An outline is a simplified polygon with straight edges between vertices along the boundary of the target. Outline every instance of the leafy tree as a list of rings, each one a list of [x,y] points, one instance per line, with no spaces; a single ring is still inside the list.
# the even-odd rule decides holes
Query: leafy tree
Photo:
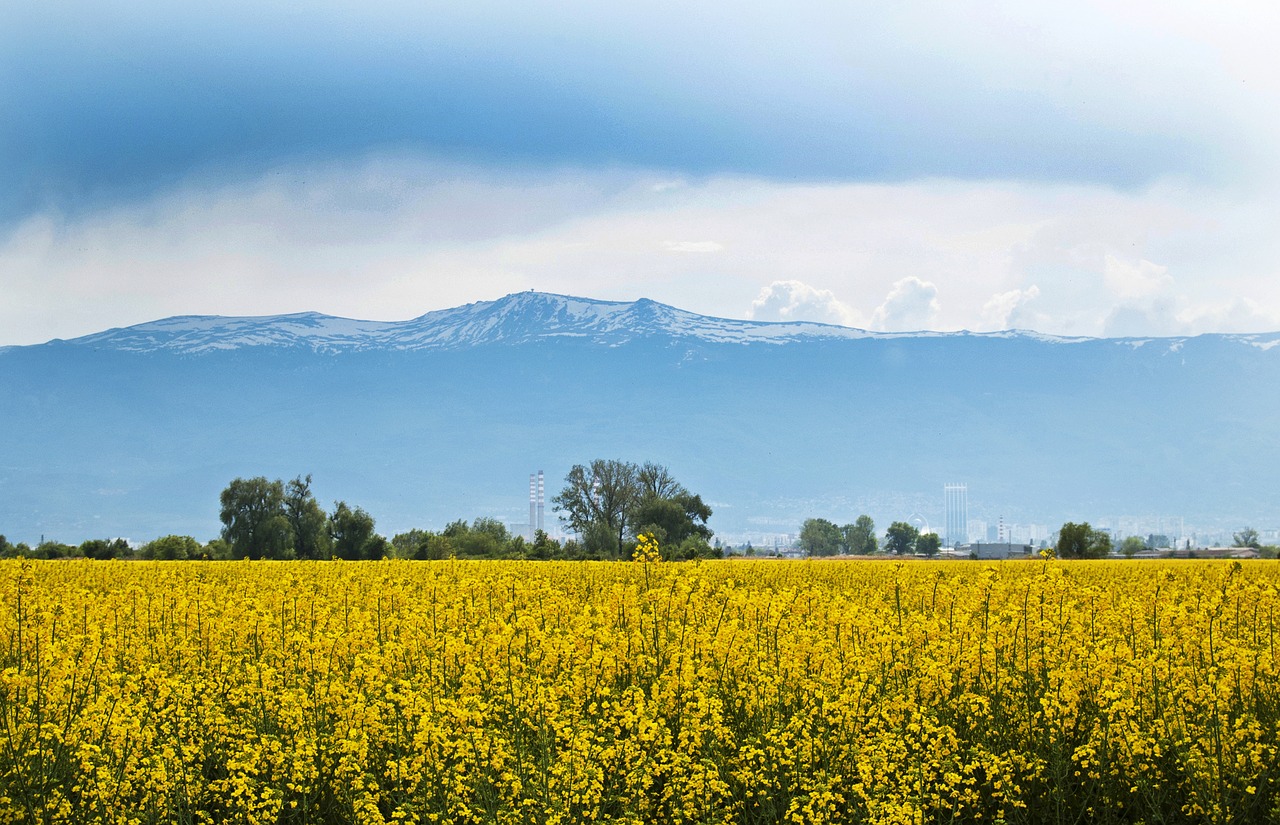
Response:
[[[221,535],[231,546],[233,556],[254,559],[287,557],[292,547],[291,529],[284,511],[284,488],[281,481],[268,481],[264,476],[248,479],[235,478],[220,495],[221,509],[220,518],[224,526]]]
[[[300,559],[323,559],[331,556],[331,546],[327,528],[327,518],[311,491],[311,474],[304,477],[299,476],[288,482],[284,490],[283,502],[284,512],[292,532],[295,556]]]
[[[860,515],[854,523],[845,525],[841,528],[844,538],[844,544],[847,552],[856,555],[868,555],[877,552],[878,546],[874,522],[868,515]]]
[[[440,560],[454,557],[456,552],[450,538],[444,535],[427,533],[425,537],[411,557],[420,560]]]
[[[216,538],[207,543],[201,552],[201,556],[209,559],[222,560],[229,560],[233,558],[233,553],[231,545],[223,539]]]
[[[1145,540],[1139,536],[1127,536],[1122,543],[1120,550],[1123,555],[1128,558],[1132,558],[1138,553],[1146,551],[1148,546]]]
[[[0,535],[0,558],[30,558],[35,557],[35,553],[29,545],[23,542],[12,543],[7,540],[5,536]]]
[[[495,541],[501,544],[508,542],[511,537],[510,533],[505,524],[497,519],[489,517],[478,517],[472,521],[471,531],[489,536]]]
[[[93,539],[83,542],[78,549],[79,554],[90,559],[109,559],[125,557],[131,555],[131,549],[125,539],[117,538],[115,539]]]
[[[344,501],[337,501],[328,521],[328,531],[335,556],[342,559],[354,561],[373,557],[367,554],[373,549],[371,543],[374,538],[375,519],[360,507],[352,508]]]
[[[1069,522],[1061,526],[1055,549],[1056,557],[1065,559],[1072,558],[1102,558],[1110,555],[1112,548],[1111,538],[1107,533],[1093,528],[1087,522],[1078,524]]]
[[[565,477],[566,485],[553,500],[556,510],[563,513],[570,528],[581,536],[588,547],[620,558],[623,554],[623,544],[633,506],[639,497],[638,469],[634,464],[616,460],[595,459],[588,467],[576,464]]]
[[[634,533],[653,533],[662,547],[679,544],[692,537],[698,537],[705,542],[711,538],[711,530],[705,525],[712,512],[699,496],[690,493],[681,486],[676,491],[665,497],[654,493],[644,493],[637,504],[631,518]]]
[[[392,547],[386,538],[379,534],[375,533],[365,542],[362,548],[362,555],[365,560],[379,560],[387,558],[391,555]]]
[[[397,558],[408,559],[419,558],[418,554],[433,533],[418,528],[414,528],[408,531],[394,535],[391,540],[391,545]]]
[[[918,535],[915,546],[917,552],[928,557],[932,557],[938,554],[941,544],[941,539],[935,532],[919,533]]]
[[[798,542],[800,549],[808,556],[831,556],[840,553],[843,547],[843,535],[840,529],[833,523],[823,518],[809,518],[802,525]]]
[[[51,540],[47,540],[38,544],[33,552],[34,558],[47,559],[66,558],[71,557],[77,554],[78,548]]]
[[[588,556],[625,557],[627,537],[646,532],[654,533],[662,547],[675,549],[692,539],[701,541],[689,547],[699,547],[710,542],[713,534],[706,524],[712,512],[700,496],[692,493],[677,481],[666,467],[652,462],[639,466],[629,462],[596,459],[589,466],[575,465],[566,477],[566,486],[552,501],[571,529],[580,536]]]
[[[906,522],[897,521],[891,524],[886,533],[885,550],[896,555],[904,555],[914,552],[919,535],[918,529]]]
[[[469,524],[463,519],[459,519],[447,524],[441,534],[450,538],[455,538],[466,533],[470,530]]]
[[[483,558],[498,558],[508,555],[508,547],[511,537],[504,523],[496,519],[485,517],[479,517],[474,520],[470,526],[461,521],[452,523],[446,530],[458,555],[462,557]]]
[[[142,546],[139,552],[141,558],[151,560],[176,560],[199,559],[202,553],[202,547],[197,540],[189,536],[180,536],[171,534],[156,539]]]
[[[582,533],[587,549],[601,551],[620,557],[624,555],[623,543],[632,510],[639,496],[639,489],[636,466],[627,462],[597,459],[591,463],[589,473],[576,465],[566,479],[567,485],[555,502],[564,506],[570,517],[570,525]],[[589,517],[586,523],[575,516],[575,511],[582,512],[584,504]],[[587,529],[579,530],[578,524]]]
[[[546,560],[559,556],[561,549],[558,543],[550,539],[545,531],[537,530],[534,534],[534,539],[527,551],[528,558],[539,560]]]
[[[695,534],[689,536],[679,544],[659,547],[663,560],[672,561],[711,558],[723,558],[725,554],[722,547],[711,545],[703,536]]]
[[[652,462],[648,462],[636,469],[636,481],[639,488],[639,497],[646,498],[670,499],[687,492],[684,487],[677,482],[666,467]]]
[[[1241,531],[1233,534],[1234,546],[1239,547],[1247,547],[1257,549],[1261,547],[1257,530],[1247,527]]]

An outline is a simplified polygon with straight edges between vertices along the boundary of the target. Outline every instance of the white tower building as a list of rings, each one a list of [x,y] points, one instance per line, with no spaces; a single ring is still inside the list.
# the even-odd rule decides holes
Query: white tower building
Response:
[[[955,547],[968,542],[967,484],[948,483],[944,485],[945,519],[945,527],[944,540],[947,546]]]

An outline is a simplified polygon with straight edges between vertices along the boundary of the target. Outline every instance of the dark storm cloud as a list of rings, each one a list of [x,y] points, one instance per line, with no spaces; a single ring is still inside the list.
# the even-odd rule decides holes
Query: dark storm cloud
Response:
[[[735,7],[698,11],[658,4],[610,12],[591,6],[468,4],[465,11],[387,3],[362,13],[320,3],[301,15],[270,5],[227,4],[181,11],[124,3],[6,6],[0,15],[0,208],[9,218],[48,206],[72,211],[109,199],[143,195],[183,177],[206,175],[218,179],[257,174],[279,163],[393,148],[482,163],[663,168],[686,174],[735,173],[778,179],[899,180],[926,177],[1088,182],[1128,187],[1168,175],[1210,179],[1223,173],[1234,152],[1225,123],[1199,117],[1197,128],[1171,129],[1160,102],[1119,91],[1090,67],[1024,66],[1026,50],[998,25],[976,19],[972,32],[952,32],[925,11],[895,14],[843,4],[812,4],[757,13]],[[1175,91],[1196,104],[1195,89]]]

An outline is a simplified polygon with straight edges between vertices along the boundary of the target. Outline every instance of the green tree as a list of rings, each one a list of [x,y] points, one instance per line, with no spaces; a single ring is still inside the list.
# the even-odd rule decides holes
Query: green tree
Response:
[[[452,533],[450,537],[459,557],[482,558],[500,558],[506,556],[511,537],[505,525],[497,519],[486,517],[477,517],[469,527],[465,522],[456,522],[446,530]]]
[[[570,528],[582,537],[589,550],[600,551],[615,557],[623,556],[623,544],[632,511],[640,492],[638,475],[639,469],[632,463],[615,460],[595,459],[589,466],[575,465],[566,476],[564,489],[553,500],[556,510],[563,513]]]
[[[559,557],[561,549],[558,543],[550,539],[547,533],[541,530],[537,530],[534,535],[534,539],[527,552],[529,558],[539,560],[546,560]]]
[[[896,555],[902,555],[914,553],[919,534],[918,529],[906,522],[897,521],[891,524],[886,533],[885,550]]]
[[[201,552],[201,557],[216,560],[229,560],[233,558],[233,551],[231,546],[228,542],[221,538],[215,538],[207,543]]]
[[[413,528],[408,531],[394,535],[391,540],[391,545],[397,558],[408,559],[419,558],[418,554],[433,533],[417,528]]]
[[[627,538],[645,532],[654,534],[665,553],[685,546],[684,552],[703,552],[700,548],[708,546],[713,534],[706,524],[713,511],[702,499],[679,483],[665,466],[650,462],[640,466],[629,462],[598,459],[587,466],[575,465],[566,477],[566,486],[552,501],[570,528],[579,535],[587,557],[623,557],[627,556]]]
[[[709,543],[713,535],[707,524],[713,510],[696,494],[692,493],[675,479],[665,466],[650,462],[640,467],[637,473],[637,480],[640,488],[635,511],[632,516],[633,534],[652,532],[651,527],[662,532],[661,540],[672,546],[683,544],[691,539],[699,539],[691,547]]]
[[[671,561],[716,558],[723,558],[725,554],[722,547],[710,544],[703,536],[695,534],[689,536],[678,544],[660,547],[663,559]]]
[[[940,549],[941,543],[941,538],[935,533],[930,532],[918,534],[915,547],[917,552],[928,557],[932,557],[937,555]]]
[[[237,558],[246,557],[252,559],[287,558],[293,542],[289,522],[284,511],[284,489],[282,481],[270,481],[262,476],[249,479],[236,478],[222,492],[220,498],[221,507],[220,516],[223,526],[221,537],[230,544],[233,556]]]
[[[1139,536],[1127,536],[1121,544],[1120,552],[1127,558],[1133,558],[1136,554],[1147,550],[1147,544],[1145,540]]]
[[[117,538],[115,539],[93,539],[83,542],[78,549],[78,554],[90,559],[110,559],[131,556],[131,549],[125,539]]]
[[[1057,557],[1064,559],[1079,559],[1102,558],[1110,555],[1112,548],[1111,538],[1107,533],[1095,529],[1088,523],[1075,523],[1067,522],[1060,528],[1055,550]]]
[[[1250,527],[1246,527],[1241,531],[1233,534],[1234,546],[1239,547],[1247,547],[1257,549],[1261,547],[1257,530]]]
[[[374,533],[365,543],[362,548],[362,554],[364,559],[369,560],[381,560],[389,557],[392,552],[392,548],[388,540],[380,534]]]
[[[331,555],[331,547],[327,527],[327,517],[310,490],[312,477],[309,473],[306,477],[299,476],[288,482],[284,489],[283,508],[293,536],[295,556],[300,559],[325,559]]]
[[[180,536],[171,534],[156,539],[142,546],[138,554],[144,559],[153,560],[177,560],[198,559],[201,555],[203,549],[197,540],[189,536]]]
[[[78,551],[77,547],[51,540],[47,540],[39,543],[33,551],[33,557],[41,559],[45,559],[68,558],[76,555]]]
[[[667,497],[645,493],[638,502],[631,517],[634,534],[652,533],[663,547],[677,545],[694,536],[705,541],[711,537],[711,530],[705,525],[712,512],[700,497],[681,488],[676,492]]]
[[[667,467],[651,462],[647,462],[635,470],[635,478],[640,498],[647,498],[670,499],[688,491],[674,478]]]
[[[834,523],[822,518],[809,518],[802,524],[798,541],[800,549],[808,556],[831,556],[839,554],[843,547],[843,535],[840,529]]]
[[[352,508],[344,501],[337,501],[328,521],[328,531],[332,544],[334,555],[339,558],[352,561],[372,558],[370,552],[375,549],[373,545],[375,523],[373,517],[360,507]]]
[[[448,536],[434,534],[429,536],[424,546],[420,551],[420,558],[431,560],[441,560],[456,557],[456,551]]]
[[[868,555],[877,552],[878,546],[874,522],[868,515],[861,515],[851,524],[846,524],[841,528],[844,538],[844,543],[847,552],[856,555]]]

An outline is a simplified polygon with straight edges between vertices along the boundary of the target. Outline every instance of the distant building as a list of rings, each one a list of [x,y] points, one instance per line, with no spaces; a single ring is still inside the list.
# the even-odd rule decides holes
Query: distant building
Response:
[[[1252,559],[1260,558],[1261,554],[1258,550],[1252,548],[1232,546],[1228,547],[1204,547],[1192,550],[1188,549],[1176,550],[1159,553],[1163,558],[1219,558]]]
[[[944,534],[942,538],[945,545],[954,547],[962,544],[968,540],[967,484],[944,484],[945,520]]]
[[[967,555],[972,558],[983,559],[995,559],[1024,558],[1032,554],[1032,545],[1023,543],[1003,542],[976,542],[959,547],[960,555]]]
[[[539,470],[536,474],[531,474],[529,478],[529,521],[523,534],[527,540],[533,541],[536,531],[544,530],[545,490],[543,471]]]

